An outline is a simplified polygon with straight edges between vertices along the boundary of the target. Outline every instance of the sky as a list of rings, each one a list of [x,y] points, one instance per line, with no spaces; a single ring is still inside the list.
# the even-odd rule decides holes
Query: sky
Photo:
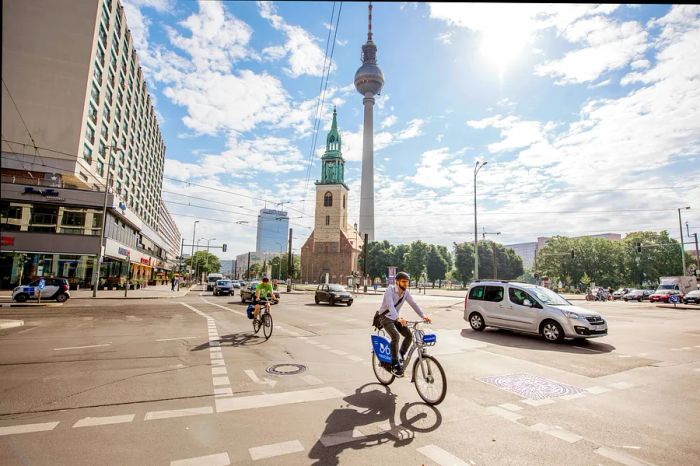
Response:
[[[474,239],[474,168],[477,161],[488,163],[477,174],[478,235],[506,244],[535,241],[538,236],[576,236],[609,232],[626,233],[642,230],[666,230],[679,239],[678,207],[692,207],[682,212],[683,230],[700,231],[700,5],[660,5],[401,3],[374,3],[372,31],[386,83],[374,106],[375,238],[401,244],[417,240],[449,246]],[[361,46],[367,39],[367,4],[350,2],[200,2],[165,0],[123,0],[127,19],[156,109],[166,146],[163,197],[188,245],[192,240],[194,220],[199,244],[228,245],[228,251],[217,255],[229,259],[255,248],[257,213],[263,207],[287,210],[294,233],[293,248],[297,253],[312,231],[316,180],[320,178],[319,161],[336,106],[349,195],[349,223],[358,222],[362,143],[362,97],[353,86],[354,73],[361,64]]]

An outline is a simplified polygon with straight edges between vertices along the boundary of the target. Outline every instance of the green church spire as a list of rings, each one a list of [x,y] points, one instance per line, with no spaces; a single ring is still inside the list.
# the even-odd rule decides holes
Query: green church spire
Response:
[[[326,140],[326,150],[322,158],[322,175],[321,180],[318,184],[344,184],[344,159],[342,158],[341,141],[341,137],[338,130],[337,119],[337,109],[334,107],[332,124]]]

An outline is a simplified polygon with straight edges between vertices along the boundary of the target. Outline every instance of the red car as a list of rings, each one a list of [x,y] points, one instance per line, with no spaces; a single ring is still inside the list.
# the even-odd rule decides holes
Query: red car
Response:
[[[683,296],[681,292],[677,290],[658,290],[652,294],[649,299],[651,303],[656,302],[661,302],[668,303],[671,295],[679,295],[679,301],[681,301],[682,296]]]

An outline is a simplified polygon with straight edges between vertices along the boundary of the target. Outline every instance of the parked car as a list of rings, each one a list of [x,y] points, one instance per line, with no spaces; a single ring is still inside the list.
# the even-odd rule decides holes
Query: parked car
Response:
[[[651,295],[656,291],[653,289],[646,289],[644,290],[643,291],[643,299],[645,300],[649,300]]]
[[[659,289],[652,294],[649,299],[651,303],[656,302],[661,302],[668,303],[670,296],[675,295],[679,295],[680,298],[682,298],[682,293],[678,290],[663,289]]]
[[[70,298],[69,283],[66,278],[45,278],[45,287],[41,295],[42,300],[46,299],[55,300],[58,302],[65,302]],[[29,299],[37,299],[36,290],[39,284],[38,279],[26,285],[22,285],[14,288],[12,295],[13,300],[20,303],[25,302]]]
[[[464,320],[470,323],[473,330],[481,331],[488,327],[495,327],[541,335],[547,342],[558,342],[566,338],[586,338],[606,336],[608,331],[607,323],[599,313],[574,305],[558,294],[546,288],[525,283],[501,281],[477,281],[471,284],[465,299]]]
[[[229,280],[217,280],[213,290],[213,295],[217,296],[224,295],[230,295],[228,296],[234,295],[233,281]]]
[[[318,304],[321,302],[327,302],[332,306],[336,303],[344,303],[348,306],[351,306],[353,302],[353,295],[340,284],[319,284],[315,293],[315,303]]]
[[[626,302],[631,301],[635,301],[642,302],[644,298],[644,290],[635,289],[630,291],[621,297]]]
[[[232,283],[234,289],[239,289],[241,288],[241,284],[242,282],[237,280],[233,280]]]
[[[630,292],[630,288],[619,288],[619,289],[612,293],[613,299],[613,300],[622,299],[623,296],[629,292]]]
[[[254,281],[249,284],[241,288],[240,295],[242,304],[248,301],[252,302],[253,298],[255,295],[255,289],[259,282]],[[280,294],[278,290],[273,290],[273,293],[276,299],[280,299]],[[271,304],[277,304],[273,300]]]
[[[686,304],[692,303],[696,304],[700,304],[700,290],[694,290],[696,291],[691,291],[684,296],[682,301]]]

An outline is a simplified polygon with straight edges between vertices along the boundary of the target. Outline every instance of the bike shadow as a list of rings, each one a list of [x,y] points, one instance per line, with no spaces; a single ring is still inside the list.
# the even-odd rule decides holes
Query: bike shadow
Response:
[[[223,346],[242,347],[259,345],[265,342],[265,338],[257,335],[251,332],[242,332],[221,336],[219,338],[219,345],[210,345],[210,342],[203,343],[191,349],[191,351],[199,351],[208,349],[214,346]]]
[[[311,449],[308,456],[314,461],[312,465],[336,465],[340,463],[339,455],[346,449],[351,448],[357,450],[380,445],[393,440],[395,449],[408,445],[414,440],[416,432],[432,432],[442,424],[442,415],[437,408],[423,403],[413,402],[404,404],[399,411],[399,424],[396,424],[397,406],[397,396],[387,387],[377,383],[370,383],[357,388],[354,394],[342,398],[347,404],[331,412],[326,420],[326,426],[321,437]]]

